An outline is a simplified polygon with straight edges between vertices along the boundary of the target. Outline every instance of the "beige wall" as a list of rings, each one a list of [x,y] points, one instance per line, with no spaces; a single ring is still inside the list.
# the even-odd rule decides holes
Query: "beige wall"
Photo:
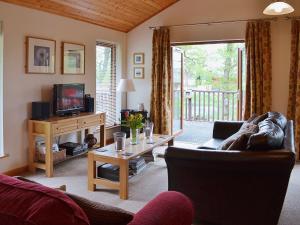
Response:
[[[118,65],[117,72],[119,77],[126,72],[126,34],[70,19],[42,12],[0,2],[0,19],[3,23],[4,39],[4,143],[4,150],[10,157],[0,159],[0,172],[9,170],[27,165],[27,128],[26,121],[30,116],[30,102],[44,100],[49,100],[51,95],[51,88],[54,83],[67,83],[78,82],[86,84],[86,93],[90,93],[95,97],[95,48],[96,40],[108,40],[117,44],[118,56]],[[57,41],[56,64],[56,75],[32,75],[24,73],[25,57],[25,47],[24,43],[26,35],[42,37],[54,39]],[[60,70],[60,45],[61,41],[68,41],[82,43],[86,45],[86,75],[82,76],[67,75],[61,75]],[[119,108],[121,103],[118,102]]]
[[[262,11],[270,1],[268,0],[204,0],[181,0],[164,11],[147,21],[128,33],[127,45],[128,61],[128,75],[132,78],[133,68],[132,56],[134,52],[145,52],[145,80],[135,80],[137,92],[129,94],[128,105],[131,108],[136,108],[137,103],[144,102],[146,109],[150,110],[151,80],[152,40],[152,31],[147,27],[152,26],[193,23],[200,22],[259,18],[263,17]],[[272,93],[273,99],[273,110],[279,111],[285,113],[287,108],[288,88],[288,84],[290,57],[290,22],[285,20],[280,20],[272,23],[273,75],[273,89]],[[244,39],[245,29],[246,22],[240,22],[238,23],[229,23],[206,26],[197,26],[175,27],[171,28],[171,42],[181,42],[204,41],[221,40]],[[289,1],[296,8],[296,14],[300,15],[300,1],[294,0]]]

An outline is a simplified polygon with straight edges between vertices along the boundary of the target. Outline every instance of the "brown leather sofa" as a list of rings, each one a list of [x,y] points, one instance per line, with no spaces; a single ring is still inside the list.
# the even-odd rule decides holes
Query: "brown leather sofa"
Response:
[[[221,150],[214,149],[225,139],[239,130],[243,122],[219,122],[214,123],[213,139],[208,142],[202,149],[191,149],[185,148],[169,147],[166,152],[165,158],[168,170],[168,180],[169,190],[173,190],[181,192],[188,196],[193,202],[196,211],[195,224],[226,225],[277,225],[286,193],[291,172],[295,162],[295,155],[293,129],[293,125],[292,121],[288,121],[284,130],[284,140],[281,149],[273,150],[266,149],[257,151],[253,150],[249,151],[243,151]]]

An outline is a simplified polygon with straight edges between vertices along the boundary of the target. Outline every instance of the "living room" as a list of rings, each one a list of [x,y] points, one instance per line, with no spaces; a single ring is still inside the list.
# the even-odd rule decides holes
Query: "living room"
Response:
[[[172,65],[154,61],[162,58],[160,54],[164,51],[158,47],[163,43],[157,42],[157,49],[153,48],[155,42],[154,33],[167,29],[166,46],[193,45],[238,42],[245,43],[247,49],[246,37],[254,37],[258,32],[255,26],[250,36],[249,23],[262,21],[270,27],[263,31],[269,33],[269,38],[262,38],[257,41],[269,46],[270,58],[259,59],[260,63],[266,59],[270,64],[260,67],[269,77],[264,76],[269,83],[258,88],[262,92],[263,110],[253,106],[254,97],[246,99],[248,83],[253,88],[253,80],[245,82],[244,89],[239,88],[239,96],[246,92],[237,110],[237,120],[248,120],[252,113],[264,114],[270,111],[280,113],[289,120],[294,120],[296,158],[299,159],[299,131],[297,117],[299,113],[296,106],[299,96],[291,91],[298,80],[292,80],[293,71],[299,75],[297,60],[298,48],[294,47],[297,32],[296,25],[292,30],[292,25],[299,21],[300,11],[300,2],[296,0],[284,1],[293,7],[294,11],[289,14],[265,15],[263,10],[274,1],[268,0],[210,0],[122,1],[118,0],[84,1],[72,0],[40,1],[0,0],[0,11],[1,32],[0,39],[0,83],[1,87],[0,100],[0,173],[12,176],[21,176],[51,188],[56,188],[65,185],[67,192],[100,203],[120,208],[131,213],[137,213],[159,194],[175,190],[189,197],[194,209],[190,210],[189,202],[182,203],[184,196],[173,196],[174,204],[183,206],[169,210],[170,217],[179,218],[177,224],[188,224],[189,222],[178,222],[180,218],[189,220],[193,213],[205,217],[198,219],[204,224],[266,224],[296,225],[300,223],[299,210],[300,167],[297,161],[290,176],[288,169],[279,186],[283,186],[279,196],[277,192],[261,194],[258,187],[252,187],[253,192],[257,192],[256,203],[261,212],[269,205],[275,207],[263,218],[259,218],[256,210],[250,211],[235,218],[223,215],[222,210],[228,209],[237,210],[238,206],[226,205],[226,201],[217,195],[208,195],[212,192],[203,193],[210,197],[196,203],[193,194],[185,193],[177,180],[168,174],[172,164],[167,165],[163,156],[168,144],[176,147],[189,146],[203,146],[204,142],[191,143],[179,142],[180,135],[188,133],[185,123],[201,124],[202,121],[184,119],[186,93],[184,83],[181,88],[180,118],[181,126],[178,133],[172,127],[172,89],[168,94],[160,95],[164,87],[161,83],[172,85]],[[127,175],[125,180],[126,191],[117,191],[123,184],[114,184],[104,181],[97,181],[88,186],[90,179],[94,182],[96,175],[92,173],[90,178],[88,173],[89,167],[98,161],[94,158],[88,162],[87,154],[53,166],[48,163],[40,166],[31,161],[31,153],[30,128],[28,120],[32,119],[32,102],[53,102],[53,88],[54,84],[84,84],[84,94],[90,94],[95,101],[95,112],[106,112],[106,124],[101,115],[89,124],[94,125],[100,122],[100,128],[83,127],[93,133],[100,146],[114,144],[114,134],[121,130],[121,109],[146,110],[154,123],[154,133],[168,136],[165,139],[158,137],[151,149],[155,148],[162,156],[149,163],[143,171],[128,180]],[[110,81],[114,83],[112,92],[114,96],[103,105],[104,100],[96,95],[102,91],[97,69],[102,63],[97,61],[97,46],[112,46],[110,69],[113,76]],[[53,55],[55,59],[50,72],[43,72],[30,71],[30,40],[44,43],[41,39],[51,42],[54,47]],[[84,46],[84,64],[81,72],[72,73],[64,72],[64,54],[65,44]],[[48,133],[52,143],[58,139],[62,142],[83,140],[85,135],[83,129],[76,128],[72,134],[63,131],[60,139]],[[212,172],[207,174],[213,178],[210,185],[221,186],[225,181]],[[189,180],[188,184],[196,189],[201,187],[201,177],[206,181],[199,172],[199,181]],[[253,68],[253,62],[246,57],[242,74]],[[202,208],[211,201],[223,206],[218,208],[210,208],[202,213]],[[151,223],[145,219],[132,224],[176,224],[171,222]],[[205,133],[210,139],[213,135],[213,128],[198,133]],[[121,78],[135,87],[133,92],[128,84],[121,87]],[[249,182],[261,172],[253,171],[252,176],[248,170]],[[206,122],[218,126],[214,122],[223,118],[218,116]],[[199,169],[209,171],[210,166],[203,162]],[[279,170],[273,162],[265,161],[266,165]],[[129,224],[129,221],[121,223],[106,222],[97,224]],[[192,112],[200,110],[199,106],[194,106],[192,97]],[[164,64],[166,72],[161,72],[157,65]],[[277,164],[283,168],[288,165],[282,161]],[[8,221],[3,223],[0,219],[0,224],[18,224]],[[239,207],[246,207],[248,198]],[[246,195],[252,190],[243,189]],[[248,116],[243,116],[243,110],[248,112]],[[280,158],[276,153],[270,158]],[[48,221],[43,224],[52,224],[48,216]],[[129,145],[129,149],[135,149],[134,145]],[[200,159],[207,159],[205,155],[201,155]],[[245,165],[253,165],[244,160]],[[207,93],[215,90],[205,89]],[[171,59],[168,52],[165,57]],[[250,218],[251,213],[256,220]],[[225,127],[219,127],[227,131]]]

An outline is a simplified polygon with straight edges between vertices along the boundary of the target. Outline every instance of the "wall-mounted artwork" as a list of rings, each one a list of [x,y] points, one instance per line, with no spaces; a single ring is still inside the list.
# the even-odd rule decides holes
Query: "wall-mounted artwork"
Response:
[[[54,74],[55,72],[55,63],[56,45],[56,41],[54,40],[42,38],[32,37],[28,36],[27,38],[26,36],[26,66],[25,64],[26,73],[35,74]]]
[[[144,68],[142,67],[134,67],[134,79],[144,79]]]
[[[134,53],[134,64],[137,65],[143,65],[144,63],[144,53]]]
[[[85,73],[85,45],[81,44],[72,43],[66,42],[62,42],[62,74],[67,74],[84,75]]]

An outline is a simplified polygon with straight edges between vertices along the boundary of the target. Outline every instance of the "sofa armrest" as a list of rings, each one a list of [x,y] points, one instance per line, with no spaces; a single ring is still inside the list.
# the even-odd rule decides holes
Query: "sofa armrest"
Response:
[[[235,133],[240,129],[244,122],[245,121],[216,121],[214,122],[213,133],[213,138],[221,139],[225,139],[229,137]]]
[[[134,219],[127,225],[191,225],[193,220],[194,215],[194,211],[193,206],[190,200],[184,195],[178,192],[172,191],[164,192],[160,194],[154,199],[151,201],[142,209],[134,216]]]

